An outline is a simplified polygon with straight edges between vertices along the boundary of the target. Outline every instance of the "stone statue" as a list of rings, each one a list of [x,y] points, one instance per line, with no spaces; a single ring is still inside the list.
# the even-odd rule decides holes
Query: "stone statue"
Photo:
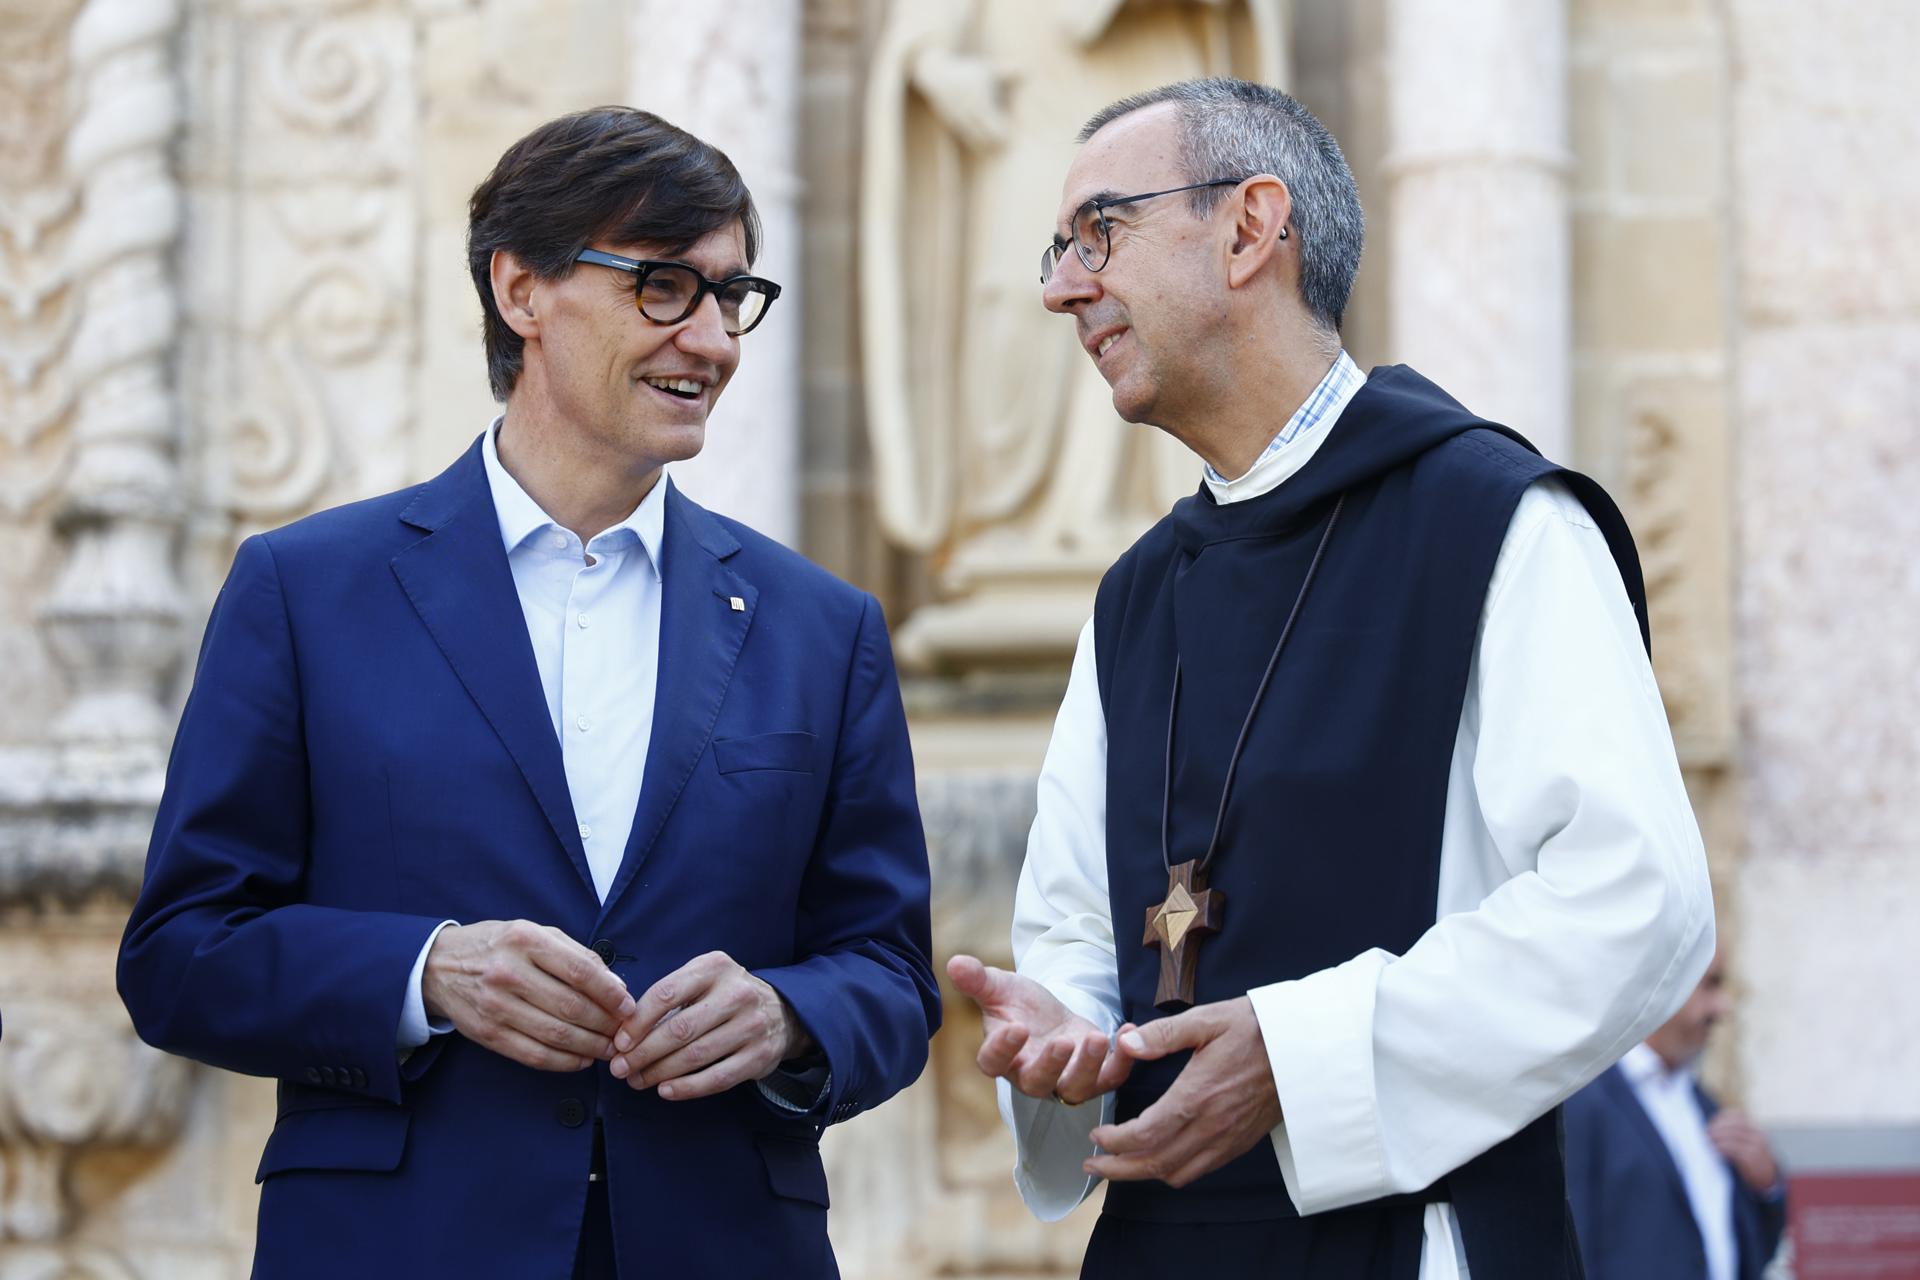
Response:
[[[895,638],[908,666],[962,666],[1065,657],[1088,613],[1098,576],[1144,528],[1199,482],[1189,458],[1161,432],[1124,423],[1112,412],[1108,387],[1077,344],[1071,323],[1042,309],[1038,268],[1081,123],[1114,98],[1169,82],[1214,73],[1278,82],[1285,64],[1285,0],[1136,3],[1119,0],[954,0],[934,6],[899,0],[892,6],[870,68],[860,220],[862,355],[880,524],[893,543],[930,556],[938,601],[918,610]]]

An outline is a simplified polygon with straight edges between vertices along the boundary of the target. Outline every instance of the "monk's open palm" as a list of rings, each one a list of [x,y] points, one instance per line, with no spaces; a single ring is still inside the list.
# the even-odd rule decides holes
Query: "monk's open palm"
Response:
[[[988,967],[971,955],[956,955],[946,966],[954,987],[977,1003],[983,1014],[983,1042],[976,1059],[983,1074],[1005,1079],[1022,1094],[1077,1104],[1112,1090],[1124,1081],[1132,1060],[1112,1054],[1109,1034],[1072,1011],[1037,982],[1015,973]]]

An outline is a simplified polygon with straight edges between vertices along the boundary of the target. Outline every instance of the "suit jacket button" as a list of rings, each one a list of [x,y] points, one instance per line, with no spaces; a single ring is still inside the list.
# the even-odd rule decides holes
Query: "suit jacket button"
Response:
[[[305,1069],[304,1076],[306,1082],[312,1085],[319,1085],[322,1081],[322,1077],[318,1068],[312,1067]]]
[[[556,1110],[556,1117],[563,1126],[570,1128],[576,1128],[582,1125],[588,1116],[585,1104],[579,1098],[566,1098],[560,1102]]]
[[[352,1067],[350,1077],[352,1086],[356,1088],[365,1088],[367,1084],[367,1077],[363,1069]]]
[[[614,943],[610,940],[602,938],[592,943],[591,948],[608,967],[612,966],[616,957],[616,949]]]
[[[324,1085],[332,1086],[337,1083],[337,1073],[333,1067],[329,1066],[320,1068],[321,1081]]]

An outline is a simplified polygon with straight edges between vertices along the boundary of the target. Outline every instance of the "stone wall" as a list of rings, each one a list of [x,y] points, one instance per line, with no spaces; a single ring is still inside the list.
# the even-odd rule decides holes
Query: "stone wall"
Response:
[[[193,643],[237,541],[250,531],[437,472],[491,416],[464,253],[465,197],[509,140],[560,111],[621,99],[675,113],[683,93],[643,74],[632,50],[654,4],[598,0],[0,0],[0,791],[0,1276],[213,1277],[245,1274],[257,1195],[250,1175],[272,1115],[271,1083],[196,1068],[139,1046],[112,991],[112,954],[136,880]],[[1811,10],[1777,0],[1566,0],[1563,24],[1528,31],[1562,41],[1566,154],[1540,209],[1564,208],[1569,277],[1514,306],[1566,310],[1571,457],[1622,497],[1649,569],[1659,674],[1710,849],[1743,1012],[1713,1067],[1765,1120],[1879,1123],[1920,1119],[1920,1051],[1903,929],[1920,914],[1912,777],[1920,760],[1920,691],[1900,646],[1920,618],[1913,446],[1920,395],[1920,252],[1906,225],[1920,189],[1902,162],[1920,140],[1905,71],[1920,54],[1920,19],[1897,0]],[[724,498],[740,514],[791,511],[803,550],[881,596],[897,625],[930,597],[928,567],[879,531],[861,385],[856,235],[864,95],[887,0],[809,0],[800,8],[732,9],[680,34],[732,52],[798,119],[797,141],[740,157],[789,219],[792,349],[768,384],[736,383],[723,409],[758,430],[784,396],[786,464]],[[921,1084],[828,1139],[833,1233],[849,1277],[1073,1275],[1092,1210],[1042,1228],[1012,1196],[1010,1144],[971,1061],[978,1020],[956,1000]],[[936,879],[936,947],[1005,962],[1011,893],[1063,664],[913,680],[907,690]],[[1294,83],[1348,145],[1374,227],[1347,334],[1362,364],[1393,359],[1424,243],[1395,156],[1396,41],[1390,0],[1295,0]],[[690,81],[682,114],[707,109]]]
[[[1920,55],[1920,11],[1894,0],[1810,10],[1777,0],[1736,0],[1726,8],[1736,80],[1731,98],[1733,197],[1728,268],[1739,297],[1736,325],[1738,620],[1734,669],[1742,739],[1741,800],[1748,850],[1734,885],[1743,931],[1737,960],[1749,993],[1739,1041],[1755,1109],[1766,1118],[1873,1124],[1920,1121],[1920,992],[1913,980],[1913,931],[1920,903],[1920,686],[1910,648],[1920,629],[1919,543],[1920,425],[1920,244],[1911,232],[1920,179],[1904,160],[1920,143],[1910,67]]]

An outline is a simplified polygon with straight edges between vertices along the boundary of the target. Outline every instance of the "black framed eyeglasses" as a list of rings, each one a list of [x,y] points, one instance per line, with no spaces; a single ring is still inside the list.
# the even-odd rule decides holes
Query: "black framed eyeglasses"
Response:
[[[730,336],[745,335],[763,319],[772,302],[780,296],[780,286],[768,280],[750,275],[735,275],[715,282],[684,263],[632,259],[589,248],[579,251],[575,260],[627,272],[634,277],[636,305],[643,316],[657,324],[670,325],[683,321],[697,309],[705,295],[711,293],[717,301],[725,331]]]
[[[1166,195],[1225,185],[1238,185],[1244,178],[1220,178],[1159,191],[1087,201],[1075,211],[1072,224],[1072,246],[1083,265],[1091,272],[1099,272],[1111,255],[1111,229],[1104,212],[1108,208],[1133,204]],[[1041,285],[1047,284],[1069,245],[1068,241],[1056,235],[1042,253]]]

